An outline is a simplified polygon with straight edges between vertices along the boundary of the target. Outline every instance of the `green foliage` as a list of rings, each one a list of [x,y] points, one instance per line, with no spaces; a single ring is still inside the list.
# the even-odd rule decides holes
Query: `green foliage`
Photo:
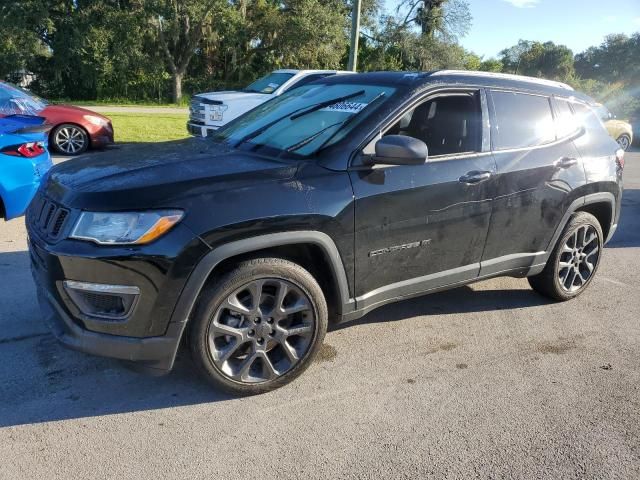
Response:
[[[16,79],[24,72],[34,73],[36,81],[29,87],[44,97],[93,100],[116,99],[134,102],[158,102],[177,101],[182,94],[242,87],[275,68],[346,68],[353,0],[21,0],[0,2],[0,78]],[[468,0],[399,0],[392,16],[381,16],[382,0],[363,0],[359,71],[463,69],[514,73],[562,80],[604,102],[620,116],[627,116],[640,107],[640,35],[611,35],[601,44],[575,56],[563,45],[522,40],[501,52],[498,59],[483,59],[456,43],[471,28],[471,18]]]

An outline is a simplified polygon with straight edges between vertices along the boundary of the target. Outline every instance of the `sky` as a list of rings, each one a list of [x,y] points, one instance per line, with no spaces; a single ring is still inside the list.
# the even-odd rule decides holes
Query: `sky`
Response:
[[[640,0],[532,0],[468,0],[473,18],[473,23],[468,35],[459,41],[464,47],[486,58],[497,56],[500,50],[516,44],[519,39],[545,41],[550,41],[568,46],[577,54],[591,46],[599,45],[607,34],[640,32]],[[387,12],[393,11],[400,0],[385,0]]]

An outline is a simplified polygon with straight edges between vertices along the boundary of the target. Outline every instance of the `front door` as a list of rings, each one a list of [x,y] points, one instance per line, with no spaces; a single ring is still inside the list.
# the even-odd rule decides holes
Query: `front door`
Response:
[[[423,102],[409,109],[401,119],[381,134],[407,135],[423,140],[429,148],[429,159],[425,164],[414,166],[382,166],[354,169],[350,173],[355,195],[355,261],[357,308],[369,308],[393,299],[456,283],[474,279],[478,276],[492,209],[492,194],[495,165],[487,144],[486,109],[482,91],[442,92],[426,98]],[[375,140],[363,150],[365,154],[372,151]]]

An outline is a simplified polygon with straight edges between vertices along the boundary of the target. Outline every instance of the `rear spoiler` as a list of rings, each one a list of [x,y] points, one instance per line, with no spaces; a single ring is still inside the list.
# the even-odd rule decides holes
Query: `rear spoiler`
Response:
[[[18,114],[0,117],[0,134],[6,133],[9,134],[23,134],[46,133],[54,126],[45,123],[46,119],[43,117]]]

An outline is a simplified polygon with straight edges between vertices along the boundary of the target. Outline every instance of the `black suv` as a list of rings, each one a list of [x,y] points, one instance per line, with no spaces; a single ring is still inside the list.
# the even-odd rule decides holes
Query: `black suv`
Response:
[[[108,152],[66,162],[52,169],[27,213],[31,262],[42,310],[55,335],[67,346],[90,353],[134,361],[157,371],[171,370],[181,338],[186,340],[198,368],[217,386],[241,394],[260,393],[286,384],[307,368],[321,346],[329,318],[341,321],[359,318],[376,307],[395,301],[502,275],[528,278],[535,291],[557,300],[568,300],[582,293],[595,276],[606,241],[614,234],[620,213],[623,155],[592,110],[593,101],[563,84],[529,78],[471,72],[442,71],[426,73],[373,73],[330,77],[285,93],[231,122],[210,138]]]

